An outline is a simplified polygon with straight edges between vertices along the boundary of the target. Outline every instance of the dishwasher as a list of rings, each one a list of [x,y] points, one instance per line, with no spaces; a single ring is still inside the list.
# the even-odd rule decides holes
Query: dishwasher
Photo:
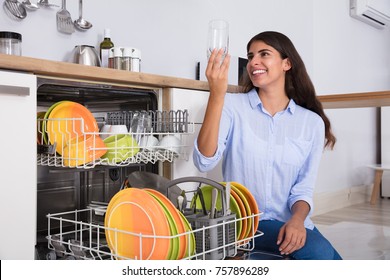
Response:
[[[104,218],[110,201],[125,188],[130,174],[141,172],[160,175],[169,163],[178,160],[189,160],[189,151],[193,144],[188,142],[187,136],[194,133],[194,125],[189,120],[189,112],[185,110],[161,110],[161,93],[158,89],[130,87],[118,85],[39,77],[37,89],[37,155],[37,234],[36,259],[146,259],[142,254],[129,257],[125,257],[114,250],[117,245],[109,244],[105,238],[110,230],[105,225]],[[250,237],[243,241],[237,239],[237,224],[247,220],[258,221],[260,213],[255,213],[245,218],[237,218],[235,214],[227,211],[219,217],[210,219],[206,210],[202,209],[203,213],[194,208],[193,201],[189,204],[190,199],[200,199],[204,208],[204,199],[198,189],[202,184],[212,185],[224,192],[220,184],[204,178],[181,178],[166,186],[166,192],[179,186],[187,202],[180,213],[189,221],[185,237],[194,241],[188,247],[187,254],[180,258],[193,259],[223,259],[236,256],[238,248],[248,252],[253,249],[253,242],[255,237],[261,236],[252,225]],[[93,148],[99,151],[96,139],[102,137],[118,137],[104,132],[106,125],[111,126],[124,126],[136,142],[137,150],[128,157],[118,160],[112,161],[98,157],[83,161],[73,161],[66,158],[65,142],[71,145],[70,135],[80,128],[84,139],[89,134],[93,135]],[[63,103],[80,105],[91,113],[99,129],[89,133],[82,130],[86,127],[86,119],[53,117],[49,113],[53,106]],[[141,142],[143,138],[152,137],[161,143],[163,138],[174,137],[180,141],[171,145],[170,149],[156,149],[155,142],[151,150]],[[132,124],[136,115],[142,113],[150,119],[150,126],[147,130],[132,132]],[[50,131],[57,130],[55,142],[50,140]],[[125,232],[126,235],[135,235],[142,241],[142,234]],[[165,238],[171,240],[184,237],[173,235]],[[116,236],[121,234],[120,230],[112,229]],[[229,207],[228,199],[226,195],[224,207]],[[142,253],[143,240],[139,245]],[[153,246],[157,244],[155,236]],[[77,133],[76,142],[80,138]]]

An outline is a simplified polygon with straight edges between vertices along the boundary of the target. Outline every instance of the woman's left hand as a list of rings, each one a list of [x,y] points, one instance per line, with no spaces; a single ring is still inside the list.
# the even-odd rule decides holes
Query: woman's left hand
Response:
[[[277,241],[277,245],[280,245],[279,250],[282,255],[287,255],[292,253],[297,250],[301,249],[305,245],[306,239],[306,230],[303,221],[293,218],[285,223],[281,228],[279,232]]]

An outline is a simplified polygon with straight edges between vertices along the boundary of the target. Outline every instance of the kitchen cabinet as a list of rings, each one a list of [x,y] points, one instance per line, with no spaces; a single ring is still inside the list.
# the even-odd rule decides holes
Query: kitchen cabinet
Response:
[[[194,141],[198,134],[202,124],[209,96],[209,92],[205,91],[173,88],[170,91],[170,102],[172,110],[177,110],[181,108],[186,108],[190,113],[190,118],[193,123],[194,121],[194,133],[188,136],[187,143],[190,148],[189,153],[188,160],[184,162],[182,161],[173,162],[172,175],[173,178],[178,178],[188,176],[199,176],[208,178],[218,182],[223,181],[222,174],[222,161],[212,170],[206,173],[199,172],[193,163],[192,156],[193,153],[192,148]]]
[[[0,259],[34,259],[36,232],[36,197],[37,193],[36,178],[37,174],[36,169],[36,81],[35,75],[4,71],[0,71],[0,119],[2,120],[0,142],[0,166],[1,174],[0,197]]]

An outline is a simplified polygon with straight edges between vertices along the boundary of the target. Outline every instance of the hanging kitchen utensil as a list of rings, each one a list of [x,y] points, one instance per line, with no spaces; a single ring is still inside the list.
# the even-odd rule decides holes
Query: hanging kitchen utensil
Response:
[[[4,5],[9,12],[17,19],[24,19],[27,15],[26,9],[25,8],[21,3],[16,0],[5,0],[4,3]]]
[[[69,11],[66,10],[66,0],[62,0],[62,8],[58,11],[56,15],[57,29],[60,32],[68,34],[72,34],[75,30],[74,29],[74,25],[70,14]]]
[[[39,9],[39,6],[37,4],[33,3],[30,2],[30,0],[26,0],[22,2],[23,6],[27,9],[33,11]]]
[[[49,3],[48,0],[40,0],[36,3],[40,6],[49,7],[49,8],[52,7],[59,7],[58,5]]]
[[[82,0],[79,0],[79,17],[74,23],[77,28],[81,30],[86,30],[91,28],[92,26],[93,25],[82,17],[82,7],[83,5]]]

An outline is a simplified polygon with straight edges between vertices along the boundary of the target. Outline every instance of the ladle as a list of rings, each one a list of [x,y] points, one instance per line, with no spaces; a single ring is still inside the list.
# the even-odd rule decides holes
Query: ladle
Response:
[[[23,6],[29,10],[31,10],[31,11],[39,9],[39,6],[37,4],[33,3],[30,2],[30,0],[26,0],[22,2]]]
[[[92,26],[92,24],[84,19],[82,17],[82,9],[83,3],[82,5],[82,0],[79,0],[79,17],[78,19],[74,21],[75,26],[82,30],[90,29]]]

